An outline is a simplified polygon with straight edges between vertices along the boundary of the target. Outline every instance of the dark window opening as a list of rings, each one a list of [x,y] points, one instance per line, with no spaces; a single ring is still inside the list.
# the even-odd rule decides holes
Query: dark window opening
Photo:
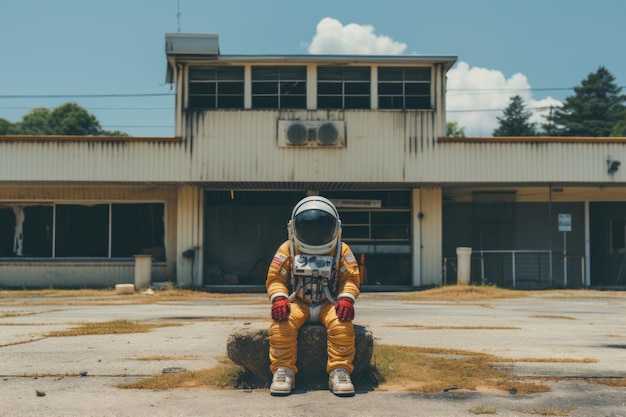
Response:
[[[157,259],[164,259],[164,236],[165,232],[163,220],[164,216],[164,208],[162,204],[114,204],[112,207],[112,234],[111,238],[112,244],[112,257],[130,257],[136,254],[151,254]]]
[[[112,257],[128,258],[136,254],[152,254],[155,259],[165,259],[164,246],[164,203],[108,204],[85,205],[73,204],[46,204],[32,205],[0,203],[0,257],[68,258],[73,257],[107,258]]]
[[[306,67],[302,66],[288,66],[270,67],[261,66],[252,68],[251,76],[252,80],[252,108],[287,108],[302,109],[306,108]]]
[[[108,220],[109,206],[104,204],[90,206],[72,205],[56,205],[56,234],[55,245],[57,257],[108,257]]]
[[[378,72],[378,107],[381,109],[431,109],[431,68],[427,67],[379,67]]]
[[[244,106],[244,66],[225,67],[218,66],[216,67],[193,67],[189,69],[189,81],[188,108],[227,109],[242,109]]]
[[[382,211],[379,209],[351,211],[351,209],[340,209],[340,216],[342,220],[342,237],[347,241],[385,241],[406,242],[410,241],[411,235],[411,218],[410,211],[404,210]]]
[[[367,67],[317,67],[317,107],[331,109],[371,109],[371,69]]]

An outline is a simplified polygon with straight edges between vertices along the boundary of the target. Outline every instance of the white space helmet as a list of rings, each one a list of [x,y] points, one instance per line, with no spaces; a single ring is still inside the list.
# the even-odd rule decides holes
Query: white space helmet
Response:
[[[341,224],[337,210],[333,203],[329,200],[323,197],[317,196],[311,196],[303,199],[299,202],[294,207],[289,225],[296,247],[302,252],[308,254],[326,254],[333,250],[336,246],[339,236],[340,228]]]

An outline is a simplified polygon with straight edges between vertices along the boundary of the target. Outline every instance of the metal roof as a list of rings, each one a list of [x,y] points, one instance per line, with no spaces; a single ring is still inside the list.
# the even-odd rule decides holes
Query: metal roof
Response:
[[[457,55],[424,55],[420,54],[400,55],[350,55],[328,54],[242,54],[224,55],[220,53],[217,34],[199,34],[167,33],[166,38],[166,54],[168,61],[167,74],[166,78],[168,83],[172,83],[171,66],[176,62],[191,62],[195,63],[204,62],[212,64],[249,63],[286,64],[303,63],[353,65],[364,64],[372,65],[377,63],[390,64],[419,64],[428,65],[443,64],[446,70],[452,67],[457,60]]]

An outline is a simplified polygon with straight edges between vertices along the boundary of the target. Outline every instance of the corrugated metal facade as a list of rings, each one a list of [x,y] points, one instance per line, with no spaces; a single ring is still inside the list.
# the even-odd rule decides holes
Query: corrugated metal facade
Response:
[[[607,171],[607,159],[626,161],[626,138],[615,138],[610,141],[604,141],[599,138],[596,143],[593,138],[588,138],[586,142],[568,142],[547,138],[542,142],[529,141],[528,143],[498,143],[495,137],[492,144],[477,140],[474,144],[471,140],[455,143],[440,143],[432,156],[437,166],[429,166],[425,181],[464,183],[552,183],[558,182],[575,184],[622,183],[626,180],[626,176],[621,169],[610,176]]]
[[[187,111],[187,133],[185,141],[172,143],[152,142],[135,142],[121,143],[91,140],[86,142],[42,141],[0,141],[0,182],[38,182],[173,183],[196,183],[243,182],[251,184],[262,182],[334,182],[419,184],[490,183],[618,183],[626,181],[623,169],[612,175],[607,174],[607,158],[626,161],[626,141],[574,143],[549,141],[523,143],[471,142],[438,143],[443,128],[434,111],[346,111],[330,114],[320,111]],[[345,120],[346,148],[283,148],[276,146],[278,119]]]
[[[72,182],[144,182],[183,181],[188,179],[190,173],[184,168],[183,158],[185,147],[178,141],[140,141],[129,138],[125,142],[117,141],[110,142],[105,139],[86,138],[70,141],[44,138],[40,141],[28,140],[0,140],[1,153],[0,158],[0,181],[51,182],[57,181]]]

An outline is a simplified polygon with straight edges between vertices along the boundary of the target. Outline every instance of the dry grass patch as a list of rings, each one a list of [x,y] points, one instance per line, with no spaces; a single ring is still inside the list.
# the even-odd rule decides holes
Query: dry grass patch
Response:
[[[141,361],[160,361],[181,360],[198,360],[202,357],[195,355],[172,356],[164,355],[154,355],[152,356],[148,356],[136,358],[136,360]]]
[[[517,377],[500,368],[493,365],[498,362],[511,362],[511,359],[506,359],[483,353],[464,350],[414,347],[381,344],[375,347],[373,361],[375,367],[380,375],[380,383],[378,388],[382,390],[404,390],[428,393],[440,392],[452,389],[479,390],[509,392],[512,388],[519,394],[526,394],[550,391],[548,387],[532,382],[519,381]]]
[[[497,412],[495,408],[487,407],[483,405],[479,405],[469,409],[468,412],[472,413],[473,414],[489,414],[494,415],[492,414],[497,414]]]
[[[398,327],[419,330],[520,330],[520,327],[512,326],[469,326],[447,325],[431,325],[409,324],[390,324],[385,327]]]
[[[555,361],[550,359],[532,358],[512,360],[483,353],[461,350],[402,346],[381,344],[375,346],[373,359],[369,368],[353,376],[353,380],[358,389],[392,391],[411,391],[423,393],[433,393],[454,390],[472,390],[515,393],[519,395],[551,391],[548,387],[535,379],[521,379],[509,372],[507,367],[497,366],[497,364],[521,361]],[[253,384],[254,377],[225,357],[219,359],[220,364],[215,368],[170,374],[166,373],[136,382],[118,385],[121,388],[162,390],[177,388],[231,389],[268,388]],[[482,413],[487,414],[489,409],[484,409]]]
[[[522,297],[535,296],[547,298],[626,298],[626,292],[622,291],[606,291],[582,289],[578,290],[554,290],[550,289],[542,290],[516,290],[500,288],[487,285],[483,286],[479,285],[450,285],[433,288],[428,290],[411,292],[399,295],[403,300],[446,301],[475,301],[497,299],[518,298]]]
[[[75,327],[66,330],[54,331],[47,333],[44,337],[65,337],[91,335],[119,334],[140,333],[150,332],[152,329],[171,326],[177,326],[180,324],[172,323],[142,323],[125,320],[114,320],[114,321],[90,323],[83,323]]]
[[[597,384],[604,385],[617,388],[626,388],[626,378],[620,377],[616,378],[589,378],[584,380],[587,382]]]
[[[577,290],[550,290],[534,291],[533,294],[544,298],[617,298],[615,299],[626,298],[626,292],[622,291],[610,291],[587,289],[579,289]]]
[[[504,289],[492,286],[458,285],[452,286],[444,286],[422,291],[413,292],[401,295],[401,298],[407,300],[434,300],[457,301],[471,301],[495,299],[517,298],[529,296],[531,293],[527,291],[514,290]]]
[[[104,289],[75,289],[70,290],[58,289],[24,290],[0,290],[0,303],[7,303],[23,305],[68,305],[72,306],[91,305],[114,305],[137,304],[146,304],[163,302],[186,301],[219,300],[235,301],[245,303],[267,303],[267,297],[261,294],[257,297],[244,294],[230,294],[212,293],[187,289],[171,288],[145,293],[139,290],[132,294],[124,295],[117,294],[113,288]]]
[[[592,358],[583,358],[579,359],[567,358],[522,358],[508,359],[502,358],[499,360],[494,360],[494,362],[498,362],[525,363],[597,363],[599,360]]]
[[[163,317],[164,320],[183,321],[223,322],[240,321],[268,322],[267,323],[269,327],[270,321],[267,315],[242,315],[240,316],[177,316]]]
[[[230,389],[246,386],[242,379],[245,375],[244,370],[230,361],[227,357],[222,357],[217,360],[221,363],[217,366],[209,369],[192,371],[188,371],[177,373],[166,373],[153,377],[130,383],[119,384],[117,388],[130,389],[149,389],[158,391],[177,388]]]
[[[33,315],[37,314],[41,314],[42,313],[36,312],[11,312],[7,311],[3,312],[0,311],[0,318],[11,318],[16,317]],[[1,323],[0,323],[1,326],[3,324]]]
[[[573,407],[562,409],[557,409],[547,405],[542,406],[537,408],[529,409],[516,408],[515,411],[526,414],[534,414],[546,416],[568,416],[570,412],[575,409]]]
[[[530,317],[537,318],[556,319],[576,320],[578,319],[569,316],[561,315],[534,315]]]

